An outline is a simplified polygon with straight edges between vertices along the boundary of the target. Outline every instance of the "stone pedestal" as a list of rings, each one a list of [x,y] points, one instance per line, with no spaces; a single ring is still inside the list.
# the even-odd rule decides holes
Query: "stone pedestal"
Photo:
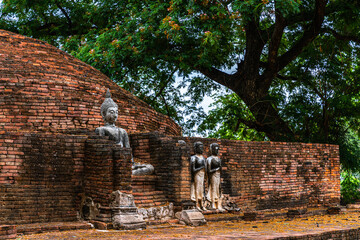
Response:
[[[143,219],[142,215],[138,214],[138,210],[137,207],[116,207],[112,208],[112,217],[113,227],[116,229],[129,230],[140,229],[144,229],[146,228],[146,224],[144,220]]]
[[[118,189],[111,194],[112,203],[110,205],[112,218],[111,218],[114,229],[131,230],[138,229],[146,229],[146,224],[142,216],[138,213],[138,209],[135,205],[134,201],[134,197],[130,194],[121,193]]]
[[[346,208],[351,209],[360,209],[360,203],[356,203],[354,204],[348,204],[347,203]]]

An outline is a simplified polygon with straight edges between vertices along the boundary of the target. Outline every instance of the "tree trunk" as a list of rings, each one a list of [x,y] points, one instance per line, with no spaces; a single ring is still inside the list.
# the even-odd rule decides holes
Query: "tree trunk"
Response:
[[[241,98],[245,103],[253,115],[256,121],[250,122],[244,122],[247,126],[254,128],[258,131],[264,132],[268,138],[272,141],[296,141],[296,136],[289,127],[287,123],[281,118],[278,111],[274,106],[272,102],[268,99],[266,95],[264,96],[259,95],[258,92],[262,92],[261,89],[252,88],[253,84],[248,84],[246,88],[244,88],[240,91],[236,92]]]

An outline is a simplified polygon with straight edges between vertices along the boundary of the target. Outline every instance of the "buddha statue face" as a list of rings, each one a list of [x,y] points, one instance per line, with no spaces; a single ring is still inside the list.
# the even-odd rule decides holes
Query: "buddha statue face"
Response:
[[[104,119],[104,120],[106,124],[115,124],[118,117],[118,108],[114,107],[109,107],[106,111],[104,117],[103,115]]]
[[[217,156],[219,151],[219,145],[216,143],[214,143],[210,145],[211,154]]]
[[[196,145],[194,146],[195,150],[195,153],[198,154],[202,154],[203,152],[203,144],[201,142],[197,142],[193,145]]]

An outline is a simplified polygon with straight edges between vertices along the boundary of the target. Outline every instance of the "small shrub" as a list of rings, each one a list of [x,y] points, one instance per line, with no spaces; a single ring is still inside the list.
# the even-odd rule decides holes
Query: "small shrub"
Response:
[[[360,199],[360,194],[359,189],[360,185],[360,181],[358,176],[354,174],[349,171],[343,171],[341,174],[341,204],[344,205],[351,203],[354,203],[355,201]]]

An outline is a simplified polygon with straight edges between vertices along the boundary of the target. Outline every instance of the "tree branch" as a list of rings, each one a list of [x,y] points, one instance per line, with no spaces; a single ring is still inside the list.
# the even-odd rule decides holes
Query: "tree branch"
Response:
[[[293,47],[288,50],[288,51],[278,58],[278,71],[282,69],[286,66],[300,54],[303,50],[319,33],[324,19],[327,0],[316,0],[315,9],[315,14],[314,19],[309,26],[308,26],[303,35],[293,46]]]
[[[296,77],[292,76],[284,76],[279,74],[278,73],[276,77],[282,80],[293,80],[297,81],[300,80]]]
[[[160,95],[164,103],[167,113],[168,116],[171,116],[170,112],[169,107],[163,95],[162,94]]]
[[[175,68],[171,73],[168,78],[159,91],[154,97],[151,101],[154,102],[157,97],[162,94],[163,91],[168,84],[169,82],[172,78],[172,77],[177,70],[177,68]]]
[[[224,86],[230,89],[234,88],[233,87],[233,84],[230,84],[235,80],[232,80],[233,76],[240,73],[239,72],[240,70],[238,69],[237,73],[236,73],[232,75],[221,71],[213,67],[209,68],[211,69],[203,68],[196,69],[198,70],[198,71],[207,77]]]
[[[324,32],[331,33],[337,40],[346,41],[352,41],[358,43],[360,43],[360,37],[351,35],[344,35],[339,33],[332,29],[328,27],[326,27],[322,29]]]
[[[282,38],[283,33],[286,26],[286,21],[285,19],[277,9],[277,5],[275,1],[275,20],[274,29],[272,32],[271,38],[269,43],[268,58],[268,65],[265,71],[262,76],[262,81],[265,86],[264,85],[265,90],[269,88],[273,79],[276,75],[278,71],[277,69],[278,61],[277,63],[278,57],[278,52]]]
[[[249,127],[249,128],[254,129],[257,131],[262,132],[267,132],[268,128],[268,127],[264,125],[259,122],[255,121],[247,120],[240,118],[239,118],[237,123],[239,124],[242,123]]]
[[[65,10],[60,4],[57,0],[55,2],[56,5],[64,15],[66,18],[68,22],[68,29],[71,30],[72,28],[72,21],[71,19]]]
[[[270,69],[275,68],[277,57],[279,47],[281,42],[282,36],[284,29],[286,26],[286,22],[285,20],[279,11],[275,9],[276,13],[275,14],[275,21],[274,30],[271,37],[269,44],[268,62],[269,66]],[[277,5],[275,1],[275,3],[275,8]]]
[[[281,79],[282,80],[288,80],[301,81],[307,84],[322,100],[325,100],[324,95],[324,94],[319,91],[309,80],[305,79],[300,79],[296,77],[292,76],[283,76],[279,74],[277,74],[277,78]]]
[[[287,16],[285,19],[286,23],[284,24],[287,26],[292,26],[292,25],[310,21],[314,18],[314,13],[313,9],[308,11],[300,11],[299,13],[292,15]],[[338,11],[338,7],[335,3],[331,2],[326,6],[325,13],[326,16],[337,11]],[[264,39],[266,38],[274,32],[276,22],[273,25],[262,31],[262,36]]]
[[[304,22],[310,21],[314,19],[314,11],[310,10],[311,11],[301,11],[300,13],[293,15],[288,16],[286,19],[286,25],[289,26],[299,23]],[[337,11],[338,11],[338,6],[332,2],[330,2],[325,8],[325,14],[326,16]],[[326,6],[326,3],[325,4]]]
[[[291,15],[285,18],[285,24],[286,26],[290,26],[296,24],[309,21],[313,19],[314,17],[314,11],[305,11],[307,12],[301,11],[300,13],[293,15]],[[263,31],[264,32],[262,34],[263,38],[269,37],[268,36],[273,34],[275,27],[277,23],[275,21],[275,23]]]
[[[266,41],[264,41],[262,37],[263,32],[260,30],[259,25],[257,19],[253,19],[247,23],[245,27],[246,37],[246,50],[244,58],[244,63],[243,67],[244,71],[244,74],[255,77],[258,76],[259,72],[260,62],[262,50],[264,46]]]
[[[62,25],[55,22],[49,22],[47,23],[46,23],[43,25],[37,27],[36,29],[37,31],[46,30],[50,30],[52,27],[56,26],[60,26]],[[48,35],[57,35],[57,33],[53,33],[50,31],[48,31],[47,34]]]

